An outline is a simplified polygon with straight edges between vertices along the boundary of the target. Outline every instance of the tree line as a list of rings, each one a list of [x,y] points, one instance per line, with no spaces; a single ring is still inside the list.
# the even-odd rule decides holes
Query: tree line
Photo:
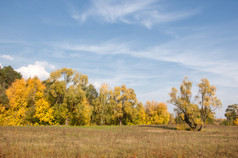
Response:
[[[11,66],[0,68],[0,125],[70,125],[74,126],[83,125],[121,125],[166,124],[174,121],[181,126],[187,125],[192,130],[201,130],[209,121],[214,120],[215,114],[214,110],[222,106],[221,102],[216,95],[216,87],[210,84],[207,79],[201,79],[201,83],[198,84],[199,92],[194,98],[192,95],[192,82],[185,78],[180,86],[179,90],[173,87],[171,91],[169,103],[175,105],[175,118],[168,112],[166,104],[153,101],[147,101],[145,105],[139,102],[133,89],[123,85],[110,89],[106,83],[102,84],[98,92],[93,84],[88,83],[88,76],[80,73],[75,70],[68,68],[59,69],[50,73],[50,77],[46,81],[41,81],[36,77],[25,80],[22,78],[21,74],[13,70]],[[237,119],[237,106],[229,106],[225,115],[232,124],[237,124]]]
[[[88,76],[71,69],[65,68],[51,72],[49,79],[42,82],[36,77],[24,80],[19,73],[15,72],[11,67],[4,67],[1,71],[1,86],[0,115],[0,124],[3,125],[79,125],[120,125],[143,124],[168,124],[170,115],[167,109],[167,105],[164,103],[160,103],[152,101],[148,101],[145,106],[137,100],[134,90],[123,85],[110,89],[106,83],[102,84],[98,93],[94,86],[88,82]],[[12,81],[8,79],[12,77]]]

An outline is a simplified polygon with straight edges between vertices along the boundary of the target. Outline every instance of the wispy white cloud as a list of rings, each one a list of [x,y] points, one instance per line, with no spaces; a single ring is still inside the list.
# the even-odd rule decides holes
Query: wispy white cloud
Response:
[[[40,79],[43,80],[47,79],[50,75],[50,73],[46,70],[48,69],[52,70],[55,69],[55,66],[50,64],[45,61],[41,62],[42,61],[37,61],[33,64],[34,65],[30,64],[27,66],[23,66],[15,70],[19,72],[23,75],[23,78],[27,79],[31,77],[32,78],[36,76]]]
[[[127,44],[119,43],[115,43],[108,41],[110,42],[106,42],[99,44],[94,45],[86,44],[79,44],[65,43],[51,44],[55,47],[58,47],[65,50],[80,51],[95,53],[103,55],[103,54],[108,55],[124,54],[128,54],[132,53],[130,49]]]
[[[215,39],[211,38],[207,38],[208,34],[205,39],[204,36],[195,34],[187,37],[178,39],[179,40],[174,40],[163,45],[156,46],[151,48],[140,54],[142,56],[156,60],[160,60],[177,63],[196,70],[202,72],[206,72],[219,75],[224,78],[230,79],[230,82],[225,81],[217,83],[223,86],[232,86],[230,87],[238,86],[238,63],[230,58],[226,49],[221,49],[226,45],[223,40]],[[229,39],[226,40],[229,42]]]
[[[71,16],[72,18],[81,22],[85,22],[89,17],[96,17],[100,20],[110,23],[120,23],[118,22],[129,24],[139,24],[143,25],[148,28],[151,28],[154,24],[165,23],[174,21],[179,20],[190,17],[198,13],[197,9],[186,11],[169,11],[160,4],[158,0],[148,0],[144,1],[138,0],[123,0],[119,1],[115,0],[91,0],[91,6],[85,12],[81,13],[71,6]]]
[[[220,84],[222,86],[238,86],[238,63],[231,60],[227,54],[227,50],[223,48],[224,43],[224,39],[222,40],[212,38],[209,38],[209,34],[203,36],[201,32],[200,33],[173,40],[164,44],[160,44],[160,45],[142,49],[138,51],[135,47],[131,44],[120,42],[107,42],[95,45],[79,44],[61,43],[56,45],[62,49],[74,51],[79,52],[87,52],[94,53],[102,55],[111,55],[124,54],[139,58],[145,58],[153,60],[163,61],[176,63],[184,66],[190,69],[193,69],[199,72],[205,72],[214,74],[219,75],[223,78],[223,82],[220,81],[216,84]],[[228,38],[226,42],[230,42]],[[226,80],[229,79],[229,82]]]
[[[109,74],[113,76],[112,77],[108,77],[106,76],[103,78],[94,78],[91,82],[96,84],[93,84],[97,87],[100,87],[101,84],[106,82],[110,86],[112,87],[117,86],[121,86],[123,84],[127,84],[127,86],[131,87],[135,87],[139,85],[144,85],[143,81],[148,80],[152,78],[154,78],[157,76],[149,76],[133,73],[128,73],[128,71],[119,71],[118,69],[118,71],[114,73],[112,72]]]
[[[11,60],[10,61],[14,60],[14,58],[12,56],[8,55],[3,54],[5,55],[0,55],[0,58],[7,60]]]

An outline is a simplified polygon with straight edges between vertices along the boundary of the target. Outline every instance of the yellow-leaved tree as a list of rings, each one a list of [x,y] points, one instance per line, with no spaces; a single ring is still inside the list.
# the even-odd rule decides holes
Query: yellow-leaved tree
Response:
[[[37,125],[39,124],[41,125],[52,124],[53,116],[53,110],[50,106],[50,105],[47,101],[44,95],[44,91],[46,88],[44,84],[36,77],[32,79],[31,78],[27,80],[27,87],[28,99],[28,108],[32,110],[28,110],[31,111],[33,111],[33,113],[28,113],[30,118],[33,117],[33,119],[32,123]]]
[[[145,108],[141,102],[139,102],[136,106],[136,108],[134,108],[134,112],[133,119],[134,124],[136,124],[141,125],[146,124],[146,113]]]
[[[27,124],[27,122],[25,118],[26,114],[27,110],[28,112],[27,104],[28,106],[27,101],[28,94],[27,92],[26,83],[24,79],[19,79],[21,80],[16,80],[6,91],[9,101],[9,106],[7,110],[6,108],[5,119],[3,125],[23,125]]]
[[[146,120],[147,124],[167,124],[169,121],[170,115],[168,111],[167,110],[167,105],[164,103],[160,103],[153,101],[147,101],[146,104]]]
[[[43,98],[40,99],[35,102],[36,109],[35,109],[36,111],[34,117],[38,119],[40,121],[35,123],[36,124],[44,125],[47,124],[51,124],[49,125],[53,124],[53,109],[51,108],[49,103]]]
[[[199,90],[199,95],[196,97],[200,100],[199,102],[201,109],[201,119],[203,123],[204,127],[205,126],[206,120],[209,118],[214,118],[214,110],[217,108],[221,107],[222,105],[221,101],[216,97],[216,87],[214,85],[210,85],[208,79],[204,78],[200,80],[202,81],[200,82],[202,83],[198,84]]]
[[[134,109],[135,105],[136,107],[137,101],[136,95],[133,89],[125,87],[127,86],[125,85],[120,86],[122,87],[115,87],[114,90],[113,97],[114,95],[115,104],[114,111],[114,115],[113,117],[117,119],[117,122],[119,122],[119,125],[122,125],[122,123],[126,125],[131,124],[133,123],[133,119],[134,113],[133,115]]]
[[[6,107],[2,104],[0,104],[0,125],[4,125],[5,123],[6,111]]]
[[[49,105],[49,103],[45,100],[44,93],[45,87],[42,83],[38,78],[35,78],[31,79],[31,78],[26,81],[23,79],[17,80],[7,89],[6,93],[8,97],[9,101],[9,105],[7,109],[4,109],[5,111],[4,125],[26,125],[51,124],[53,118],[52,114],[53,112]]]
[[[101,125],[105,125],[106,121],[107,121],[106,116],[108,111],[109,101],[109,86],[105,83],[103,83],[100,88],[99,90],[100,94],[99,94],[98,98],[95,99],[95,104],[93,114],[94,112],[94,117],[93,117],[96,124]]]
[[[184,122],[189,126],[191,130],[201,130],[202,126],[201,125],[200,110],[198,106],[192,102],[192,90],[191,92],[192,86],[192,82],[188,80],[188,79],[186,76],[185,78],[180,86],[180,91],[173,87],[171,93],[169,93],[171,98],[169,101],[169,103],[174,104],[176,107],[175,112],[176,110],[176,115]]]
[[[196,130],[200,131],[204,127],[205,123],[208,119],[208,118],[213,119],[215,113],[214,110],[222,105],[221,101],[216,97],[216,88],[214,85],[210,85],[208,79],[201,79],[201,83],[199,85],[198,83],[199,92],[197,96],[193,100],[192,93],[192,82],[188,80],[187,76],[185,78],[180,86],[180,92],[175,88],[173,87],[171,92],[170,95],[171,99],[168,101],[176,106],[176,108],[177,120],[181,120],[182,122],[186,122],[186,123],[190,128],[192,130]],[[198,104],[195,103],[196,100],[199,100]],[[200,109],[199,107],[200,104]]]

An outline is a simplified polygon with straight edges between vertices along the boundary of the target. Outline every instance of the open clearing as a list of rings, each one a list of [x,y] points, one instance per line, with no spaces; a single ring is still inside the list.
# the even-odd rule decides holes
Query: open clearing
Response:
[[[40,126],[38,127],[28,126],[22,127],[0,127],[0,157],[81,157],[238,157],[238,127],[213,126],[209,126],[201,132],[196,132],[181,130],[177,130],[172,126],[96,126],[80,127],[58,126]]]

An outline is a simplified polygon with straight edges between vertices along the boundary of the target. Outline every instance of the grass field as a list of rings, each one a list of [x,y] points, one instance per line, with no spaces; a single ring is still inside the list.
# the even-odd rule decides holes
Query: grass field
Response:
[[[27,157],[31,158],[36,157],[238,157],[238,127],[213,126],[209,126],[201,132],[196,132],[181,130],[177,130],[172,126],[102,126],[80,127],[56,126],[45,126],[33,127],[30,126],[26,127],[0,127],[0,157]]]

